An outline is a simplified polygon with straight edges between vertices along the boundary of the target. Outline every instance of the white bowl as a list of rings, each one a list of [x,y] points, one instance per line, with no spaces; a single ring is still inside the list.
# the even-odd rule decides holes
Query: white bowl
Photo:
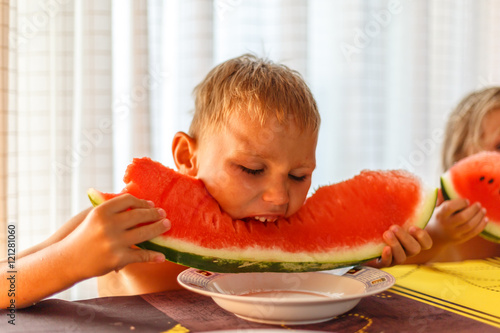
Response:
[[[233,313],[237,316],[246,320],[269,324],[288,325],[308,324],[321,322],[329,320],[354,308],[362,298],[378,293],[391,287],[395,281],[394,277],[388,273],[374,268],[357,266],[342,276],[337,276],[328,271],[322,272],[296,273],[252,273],[222,274],[209,272],[191,268],[181,273],[178,277],[178,282],[187,289],[197,293],[211,297],[222,308]]]

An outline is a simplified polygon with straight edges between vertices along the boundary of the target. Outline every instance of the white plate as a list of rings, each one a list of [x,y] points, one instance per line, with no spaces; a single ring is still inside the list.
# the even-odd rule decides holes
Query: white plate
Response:
[[[350,310],[358,304],[361,298],[379,293],[391,287],[395,282],[394,277],[386,272],[370,267],[357,266],[348,271],[345,275],[338,276],[332,271],[301,273],[252,273],[224,274],[209,272],[192,268],[184,271],[178,276],[178,282],[185,288],[194,292],[211,297],[222,308],[233,313],[240,318],[261,323],[284,325],[292,325],[318,323],[329,320]]]

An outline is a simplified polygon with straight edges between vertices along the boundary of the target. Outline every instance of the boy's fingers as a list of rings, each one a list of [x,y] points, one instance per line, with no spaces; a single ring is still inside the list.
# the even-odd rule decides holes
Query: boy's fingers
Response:
[[[166,217],[166,212],[161,208],[138,208],[129,210],[122,212],[117,215],[118,219],[116,220],[119,225],[125,229],[131,228],[141,223],[155,222]]]
[[[432,247],[433,243],[432,239],[428,232],[420,228],[413,226],[409,228],[409,233],[417,240],[421,247],[421,249],[426,250],[430,249]]]
[[[139,199],[132,195],[127,193],[125,193],[107,201],[97,207],[108,207],[109,213],[112,214],[121,212],[125,211],[129,209],[142,208],[149,208],[154,207],[154,203],[148,200]]]
[[[395,231],[398,228],[392,228],[391,226],[391,230],[386,231],[383,236],[386,243],[386,244],[390,246],[392,254],[392,260],[391,264],[394,264],[399,263],[405,260],[406,259],[406,255],[404,250],[400,243],[396,234]]]
[[[131,250],[131,252],[128,257],[129,261],[127,264],[133,263],[146,262],[157,263],[161,263],[165,261],[165,256],[161,253],[153,251],[140,249],[133,249],[135,250]]]
[[[145,241],[149,240],[162,234],[170,229],[171,225],[171,221],[165,218],[159,221],[146,225],[131,229],[127,231],[127,244],[130,245],[141,243]]]
[[[385,246],[382,252],[382,254],[380,258],[376,260],[376,266],[381,268],[382,267],[388,267],[392,265],[393,257],[392,252],[392,248],[389,246]]]
[[[421,251],[421,246],[417,240],[408,232],[399,226],[391,226],[390,231],[392,231],[396,238],[397,243],[394,248],[394,246],[392,246],[395,258],[397,263],[401,263],[405,261],[408,256],[413,256],[417,254]]]
[[[390,246],[385,246],[383,249],[381,256],[366,263],[365,264],[365,265],[377,268],[389,267],[392,263],[392,251]]]

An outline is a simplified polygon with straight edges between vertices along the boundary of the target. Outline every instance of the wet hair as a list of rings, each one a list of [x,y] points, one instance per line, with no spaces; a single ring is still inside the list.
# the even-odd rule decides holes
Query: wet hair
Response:
[[[195,99],[195,110],[189,133],[194,138],[198,138],[207,132],[223,128],[227,123],[230,116],[237,115],[241,116],[248,115],[252,119],[256,119],[263,125],[274,116],[280,125],[285,125],[292,119],[300,130],[318,131],[320,123],[320,117],[315,100],[310,90],[299,73],[282,64],[277,64],[267,59],[260,58],[250,54],[246,54],[239,57],[228,60],[218,65],[210,71],[202,82],[196,86],[193,92]]]
[[[446,126],[445,133],[442,156],[442,165],[444,170],[448,169],[457,161],[471,154],[482,150],[482,125],[484,117],[492,111],[500,108],[500,87],[490,87],[485,89],[473,92],[463,98],[450,115]]]

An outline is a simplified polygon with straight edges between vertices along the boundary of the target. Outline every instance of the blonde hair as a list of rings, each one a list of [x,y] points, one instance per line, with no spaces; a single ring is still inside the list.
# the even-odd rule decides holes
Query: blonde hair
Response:
[[[455,109],[451,113],[446,126],[442,158],[443,169],[447,170],[457,161],[471,154],[482,150],[482,125],[484,117],[491,111],[496,109],[500,109],[500,87],[493,87],[473,92],[462,99]]]
[[[195,87],[193,92],[195,97],[195,110],[189,133],[194,138],[198,138],[208,130],[216,130],[227,124],[230,115],[245,113],[254,119],[258,119],[263,126],[269,118],[275,117],[280,125],[287,124],[292,118],[300,130],[309,130],[318,131],[320,123],[320,117],[314,97],[299,73],[281,64],[276,64],[269,60],[260,58],[250,54],[246,54],[239,57],[228,60],[212,69],[201,83]]]

